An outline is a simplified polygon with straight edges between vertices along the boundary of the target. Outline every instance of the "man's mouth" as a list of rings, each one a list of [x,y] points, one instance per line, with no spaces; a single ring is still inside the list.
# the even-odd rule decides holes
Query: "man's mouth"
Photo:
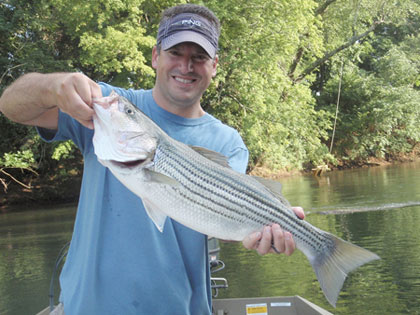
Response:
[[[173,76],[174,80],[175,80],[181,83],[186,84],[191,84],[195,82],[197,80],[195,79],[187,79],[175,76]]]

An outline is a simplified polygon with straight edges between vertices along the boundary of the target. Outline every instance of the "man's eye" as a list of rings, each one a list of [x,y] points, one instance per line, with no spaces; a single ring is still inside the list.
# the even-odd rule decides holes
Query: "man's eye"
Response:
[[[196,61],[203,62],[209,59],[208,56],[203,54],[204,55],[197,55],[193,57]]]
[[[173,50],[169,51],[170,54],[174,56],[180,56],[180,53],[179,52],[175,50]]]

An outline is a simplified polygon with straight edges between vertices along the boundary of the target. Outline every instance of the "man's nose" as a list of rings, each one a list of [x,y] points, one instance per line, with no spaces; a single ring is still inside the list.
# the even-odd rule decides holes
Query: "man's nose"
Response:
[[[193,72],[194,67],[193,66],[193,60],[191,56],[184,56],[181,61],[181,71],[182,73],[186,73]]]

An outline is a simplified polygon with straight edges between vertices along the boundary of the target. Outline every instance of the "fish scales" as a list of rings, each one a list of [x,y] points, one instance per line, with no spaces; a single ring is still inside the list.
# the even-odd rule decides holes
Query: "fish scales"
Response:
[[[156,155],[159,156],[160,152],[164,152],[165,157],[161,159],[157,158],[154,159],[155,166],[155,170],[160,171],[165,174],[170,175],[184,185],[182,190],[177,190],[177,191],[198,204],[203,204],[202,200],[205,200],[211,203],[216,203],[223,207],[227,206],[217,202],[219,198],[229,197],[227,193],[223,196],[218,195],[216,191],[214,191],[213,187],[208,184],[209,180],[208,177],[203,176],[199,173],[194,172],[193,170],[188,168],[188,166],[193,167],[195,166],[187,160],[183,160],[181,156],[177,156],[165,151],[168,147],[164,148],[159,145]],[[189,192],[191,197],[188,197],[186,190]],[[209,190],[212,190],[210,198]],[[222,193],[227,191],[222,189]],[[223,210],[222,214],[226,212]],[[211,175],[210,173],[205,175]],[[174,158],[178,157],[178,159]],[[163,163],[159,162],[163,161]],[[182,165],[182,167],[178,166]]]
[[[282,228],[293,233],[293,235],[301,241],[315,248],[322,246],[325,237],[319,231],[309,228],[304,224],[298,224],[299,220],[295,214],[288,209],[284,210],[284,206],[277,199],[271,198],[267,198],[267,194],[261,193],[255,189],[255,184],[244,186],[240,184],[233,178],[229,176],[229,172],[225,170],[205,168],[205,165],[200,165],[200,160],[192,160],[188,158],[189,154],[180,150],[173,150],[174,144],[170,145],[159,145],[156,156],[154,160],[156,170],[173,177],[182,183],[187,182],[196,191],[189,191],[198,196],[197,202],[202,198],[217,203],[217,197],[220,197],[226,203],[220,204],[224,209],[227,217],[233,218],[233,215],[227,216],[228,211],[237,215],[238,221],[242,223],[246,220],[254,221],[263,225],[274,223],[278,223]],[[311,240],[306,243],[306,239]],[[202,162],[206,163],[206,159]]]
[[[320,230],[306,221],[298,219],[283,196],[277,184],[236,172],[225,166],[220,155],[202,149],[192,148],[171,138],[148,117],[126,99],[113,92],[109,97],[97,100],[94,105],[95,113],[94,119],[95,131],[93,141],[95,152],[100,162],[105,166],[129,189],[141,198],[149,216],[159,230],[163,231],[167,216],[199,232],[228,240],[242,240],[250,233],[261,230],[265,225],[277,223],[285,230],[291,233],[298,249],[305,254],[313,268],[326,298],[334,307],[348,272],[368,262],[379,258],[376,254],[341,239],[325,231]]]

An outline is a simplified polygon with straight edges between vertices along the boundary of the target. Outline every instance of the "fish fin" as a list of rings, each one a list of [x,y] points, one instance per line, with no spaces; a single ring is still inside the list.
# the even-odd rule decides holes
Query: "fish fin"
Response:
[[[288,207],[291,207],[290,203],[286,200],[281,191],[282,191],[282,185],[281,183],[277,181],[271,180],[257,176],[250,176],[259,182],[267,188],[275,197],[275,198],[279,199],[282,203],[283,204]]]
[[[145,176],[144,181],[145,181],[149,183],[160,184],[164,184],[169,185],[175,187],[180,186],[180,184],[177,180],[173,178],[158,172],[145,168],[144,167],[144,172]]]
[[[329,303],[335,307],[341,289],[348,273],[360,266],[373,260],[380,259],[379,256],[365,249],[351,243],[343,240],[327,232],[324,232],[327,238],[327,242],[332,246],[325,247],[324,251],[320,252],[306,248],[302,249],[302,250],[308,258],[315,272],[323,292]]]
[[[155,225],[160,232],[163,232],[164,226],[167,216],[153,201],[148,199],[142,198],[143,203],[145,208],[148,215]],[[177,187],[181,185],[178,181],[172,178],[161,173],[156,172],[145,167],[143,170],[145,176],[144,181],[151,184],[168,185],[173,187]]]
[[[219,153],[202,147],[196,146],[190,146],[191,149],[208,159],[224,167],[226,167],[231,168],[229,164],[228,163],[228,158],[225,156]]]
[[[161,211],[160,211],[158,207],[151,201],[147,199],[142,199],[143,204],[146,211],[146,212],[157,228],[160,232],[163,232],[164,226],[167,217],[168,216]]]

